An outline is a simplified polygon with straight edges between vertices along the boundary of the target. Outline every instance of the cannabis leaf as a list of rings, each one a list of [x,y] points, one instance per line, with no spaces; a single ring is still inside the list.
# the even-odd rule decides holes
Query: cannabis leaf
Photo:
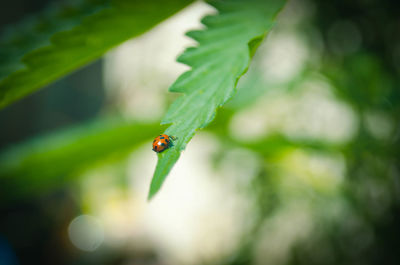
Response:
[[[189,4],[194,0],[171,0],[167,1],[161,0],[146,1],[118,0],[79,0],[70,5],[66,3],[50,7],[41,14],[26,20],[19,24],[10,28],[0,36],[0,108],[1,108],[35,91],[41,87],[103,55],[106,51],[126,40],[143,33]]]
[[[222,106],[234,93],[237,81],[245,73],[254,54],[256,49],[273,25],[273,21],[277,13],[284,5],[285,0],[223,0],[221,1],[211,1],[210,4],[216,8],[219,13],[213,16],[207,16],[201,20],[207,29],[198,31],[191,31],[186,34],[198,42],[198,46],[189,48],[178,58],[179,62],[189,65],[193,69],[182,74],[170,88],[171,92],[184,93],[170,107],[162,123],[171,125],[164,133],[177,137],[174,146],[158,155],[158,161],[151,184],[148,199],[152,198],[160,188],[166,177],[197,129],[206,127],[215,117],[217,108]]]

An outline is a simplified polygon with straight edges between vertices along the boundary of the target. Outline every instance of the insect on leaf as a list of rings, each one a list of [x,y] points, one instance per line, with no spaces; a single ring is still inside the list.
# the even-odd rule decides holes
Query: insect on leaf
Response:
[[[164,133],[177,137],[174,146],[158,155],[158,161],[151,184],[148,199],[152,198],[160,188],[165,179],[187,144],[193,136],[196,130],[207,126],[214,118],[217,108],[222,106],[234,93],[238,79],[245,73],[254,54],[256,49],[273,25],[275,17],[284,4],[285,0],[223,0],[208,2],[217,9],[219,14],[205,17],[201,20],[207,29],[196,31],[191,31],[186,34],[198,42],[198,46],[189,48],[179,57],[178,61],[188,65],[192,69],[180,76],[170,88],[171,92],[183,93],[170,107],[162,122],[164,124],[171,124]]]

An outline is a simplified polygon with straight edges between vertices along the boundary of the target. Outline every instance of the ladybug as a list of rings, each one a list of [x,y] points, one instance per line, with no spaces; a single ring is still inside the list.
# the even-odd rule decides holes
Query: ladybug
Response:
[[[159,153],[167,149],[172,146],[172,141],[176,139],[175,137],[166,135],[167,134],[161,134],[155,138],[152,145],[153,147],[153,149],[152,150],[158,153]]]

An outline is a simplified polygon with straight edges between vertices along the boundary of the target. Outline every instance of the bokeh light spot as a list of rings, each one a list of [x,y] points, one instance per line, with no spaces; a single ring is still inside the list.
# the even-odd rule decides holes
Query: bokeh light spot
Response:
[[[104,233],[102,225],[95,217],[87,215],[81,215],[72,220],[68,228],[68,232],[70,240],[74,246],[81,250],[86,251],[90,251],[88,252],[94,251],[101,245],[104,240]]]

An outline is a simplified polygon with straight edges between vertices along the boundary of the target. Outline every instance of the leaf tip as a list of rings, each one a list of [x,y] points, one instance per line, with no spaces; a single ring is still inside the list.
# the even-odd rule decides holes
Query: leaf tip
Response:
[[[156,193],[155,193],[150,190],[147,197],[147,201],[150,202],[153,198]]]

